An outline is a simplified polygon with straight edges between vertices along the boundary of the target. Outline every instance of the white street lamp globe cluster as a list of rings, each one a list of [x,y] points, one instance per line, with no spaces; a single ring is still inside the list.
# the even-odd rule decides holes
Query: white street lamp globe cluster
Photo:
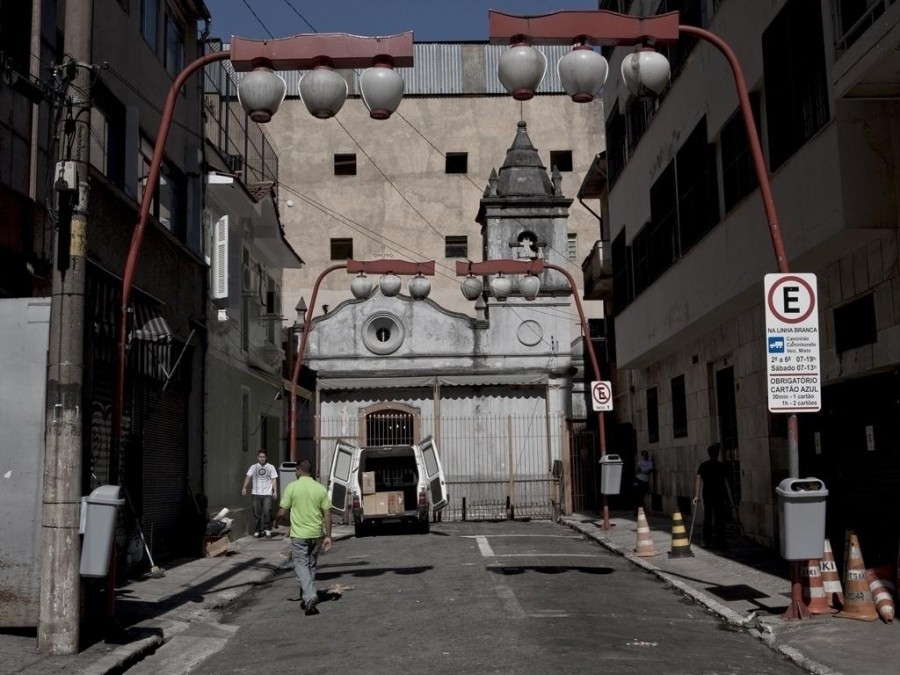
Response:
[[[301,100],[313,116],[320,119],[331,118],[337,114],[347,98],[349,87],[344,77],[334,70],[332,60],[327,57],[320,57],[314,66],[301,77],[298,88]],[[270,63],[262,61],[244,75],[238,86],[238,100],[253,121],[260,123],[269,122],[284,100],[286,93],[286,83],[272,68]],[[376,59],[373,66],[363,71],[359,78],[362,99],[369,110],[371,118],[379,120],[388,119],[400,104],[405,88],[404,80],[393,68],[392,60],[388,55]]]
[[[360,272],[351,282],[351,292],[355,299],[362,300],[370,297],[374,288],[373,282],[364,272]],[[431,288],[431,282],[421,274],[417,274],[408,282],[408,289],[411,297],[416,300],[423,300],[429,296]],[[386,273],[379,281],[379,287],[382,294],[386,297],[394,297],[400,292],[402,284],[401,278],[393,273]]]
[[[539,277],[530,273],[518,279],[518,291],[526,301],[532,301],[536,298],[540,290],[541,283]],[[513,283],[511,278],[500,273],[495,276],[489,283],[492,295],[498,300],[504,301],[513,293]],[[470,274],[464,278],[460,285],[463,296],[470,301],[476,300],[482,293],[484,289],[483,281],[477,276]]]
[[[583,103],[593,101],[602,91],[608,76],[609,65],[606,59],[589,44],[579,43],[557,63],[557,69],[564,91],[576,102]],[[516,100],[527,100],[533,97],[544,75],[546,68],[546,56],[521,40],[513,43],[510,49],[501,56],[498,63],[498,75],[501,82]],[[633,95],[640,97],[660,94],[668,84],[670,69],[667,58],[651,48],[641,47],[623,59],[621,73],[626,86]]]

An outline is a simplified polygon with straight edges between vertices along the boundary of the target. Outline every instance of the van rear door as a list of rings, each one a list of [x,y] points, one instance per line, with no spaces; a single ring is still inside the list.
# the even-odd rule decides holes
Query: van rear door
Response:
[[[348,496],[350,489],[354,460],[358,449],[342,440],[338,440],[335,447],[330,474],[328,492],[333,511],[343,515],[346,508]]]
[[[418,446],[423,462],[431,498],[432,507],[435,511],[443,509],[448,504],[444,473],[439,459],[437,447],[432,436],[427,436]]]

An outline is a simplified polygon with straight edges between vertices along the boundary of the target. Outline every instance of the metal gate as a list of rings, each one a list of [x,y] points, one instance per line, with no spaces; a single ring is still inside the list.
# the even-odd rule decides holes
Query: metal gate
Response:
[[[420,419],[421,436],[434,435],[445,474],[449,504],[441,513],[441,520],[496,520],[512,518],[552,518],[554,514],[553,498],[556,493],[556,480],[551,473],[554,460],[558,460],[565,445],[563,437],[566,429],[561,416],[545,415],[523,416],[519,415],[473,416],[455,418],[443,417],[437,420],[424,417]],[[330,467],[335,443],[339,439],[352,443],[359,442],[354,431],[360,428],[359,419],[349,416],[317,419],[319,467]]]

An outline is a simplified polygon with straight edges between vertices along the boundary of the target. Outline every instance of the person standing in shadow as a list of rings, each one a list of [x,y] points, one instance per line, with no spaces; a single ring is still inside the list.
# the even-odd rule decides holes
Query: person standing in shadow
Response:
[[[726,521],[729,505],[733,504],[727,478],[727,470],[725,465],[718,461],[720,450],[720,444],[716,443],[709,445],[707,451],[709,459],[700,464],[696,475],[693,501],[694,505],[698,504],[702,495],[704,512],[703,523],[703,546],[707,548],[716,548],[723,549],[727,547],[725,534],[726,530]]]

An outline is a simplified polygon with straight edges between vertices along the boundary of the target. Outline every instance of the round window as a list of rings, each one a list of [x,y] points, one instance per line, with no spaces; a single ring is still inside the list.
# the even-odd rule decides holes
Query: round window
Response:
[[[522,322],[517,329],[517,337],[521,344],[531,347],[540,343],[543,338],[543,330],[540,324],[536,321],[530,319]]]
[[[367,349],[375,354],[382,355],[390,354],[397,350],[402,342],[404,335],[403,328],[396,318],[388,314],[376,314],[367,320],[363,327],[363,341]]]

